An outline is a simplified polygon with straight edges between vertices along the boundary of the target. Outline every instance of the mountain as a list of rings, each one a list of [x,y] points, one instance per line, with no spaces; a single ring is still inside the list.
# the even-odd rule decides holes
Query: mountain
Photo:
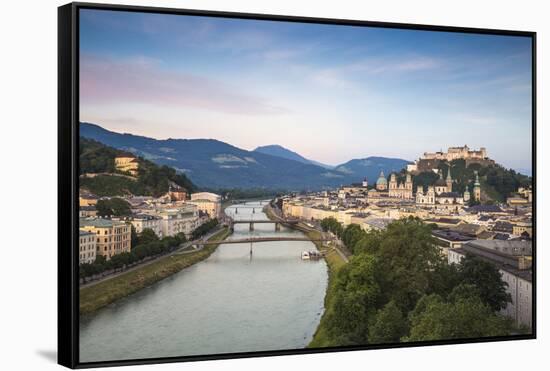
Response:
[[[397,171],[407,164],[406,160],[371,157],[361,160],[352,160],[333,170],[309,163],[255,151],[247,151],[214,139],[171,139],[161,140],[130,134],[121,134],[107,130],[95,124],[80,123],[80,136],[98,141],[112,147],[133,153],[157,164],[170,166],[181,174],[185,174],[197,187],[213,189],[224,189],[239,188],[244,189],[261,188],[273,190],[317,190],[337,187],[341,185],[361,181],[366,175],[371,183],[375,181],[381,168],[387,173],[391,170]]]
[[[307,164],[317,165],[327,169],[333,169],[333,166],[328,165],[315,161],[307,159],[299,154],[279,145],[267,145],[265,146],[260,146],[255,149],[254,148],[254,152],[258,152],[274,156],[288,159],[296,161]]]
[[[363,179],[365,176],[370,184],[374,184],[379,177],[380,171],[384,171],[385,176],[388,177],[391,172],[398,172],[407,166],[410,162],[406,160],[394,158],[378,157],[371,156],[363,159],[354,159],[335,167],[334,171],[356,179]]]
[[[81,175],[88,174],[96,174],[92,177],[84,176],[80,177],[80,186],[99,196],[121,196],[129,194],[141,196],[159,196],[166,193],[171,185],[181,187],[190,192],[196,191],[196,186],[183,174],[177,174],[173,168],[166,166],[159,166],[152,162],[141,158],[137,158],[138,166],[138,173],[136,177],[129,176],[116,170],[115,163],[115,157],[124,154],[123,151],[110,147],[91,139],[81,138],[79,145],[79,170]]]

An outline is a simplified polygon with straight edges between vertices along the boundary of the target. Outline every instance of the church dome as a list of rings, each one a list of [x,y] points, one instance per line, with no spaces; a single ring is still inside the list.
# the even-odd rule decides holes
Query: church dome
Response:
[[[444,180],[441,178],[440,178],[435,182],[435,186],[445,186],[447,185],[445,181],[446,180]]]
[[[387,184],[387,180],[384,175],[383,171],[382,170],[379,176],[379,177],[376,182],[377,185],[385,185]]]

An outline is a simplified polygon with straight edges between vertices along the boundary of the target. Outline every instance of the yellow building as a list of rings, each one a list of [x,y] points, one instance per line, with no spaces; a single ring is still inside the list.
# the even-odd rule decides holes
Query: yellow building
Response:
[[[131,249],[131,229],[130,225],[120,221],[115,221],[107,219],[80,219],[80,229],[94,233],[96,236],[96,255],[102,255],[108,260],[113,256],[125,252],[129,252]]]
[[[198,210],[207,213],[210,218],[219,218],[221,211],[221,196],[213,193],[207,192],[199,192],[191,194],[191,200],[186,201],[186,203],[196,206]]]
[[[137,158],[131,154],[118,155],[120,156],[115,157],[115,164],[116,170],[123,172],[130,173],[133,177],[138,175],[139,164]]]
[[[513,232],[511,232],[515,235],[520,236],[524,233],[527,233],[531,238],[532,236],[532,223],[530,222],[519,222],[514,225],[513,226]]]

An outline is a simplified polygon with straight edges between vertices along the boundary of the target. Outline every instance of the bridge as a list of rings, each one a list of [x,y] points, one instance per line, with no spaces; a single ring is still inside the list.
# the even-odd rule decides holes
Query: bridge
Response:
[[[240,208],[241,209],[252,209],[252,213],[255,214],[255,210],[258,209],[259,211],[263,210],[263,207],[261,206],[239,206],[234,208],[235,210],[235,214],[238,214]]]
[[[249,224],[249,230],[252,231],[254,230],[254,224],[275,224],[275,230],[278,231],[280,230],[280,225],[283,224],[295,225],[299,222],[296,220],[262,220],[242,219],[236,220],[232,219],[230,223],[230,227],[232,231],[233,229],[233,225],[238,224]]]
[[[301,241],[322,242],[333,241],[333,238],[324,238],[312,239],[305,237],[251,237],[249,238],[245,238],[228,240],[218,241],[205,241],[197,242],[196,245],[201,246],[207,245],[222,244],[229,244],[256,243],[263,242],[286,241]]]

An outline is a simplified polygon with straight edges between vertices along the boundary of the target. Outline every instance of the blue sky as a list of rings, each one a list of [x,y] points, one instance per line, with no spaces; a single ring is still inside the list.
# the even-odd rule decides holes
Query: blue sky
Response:
[[[81,120],[96,123],[108,129],[160,138],[214,138],[250,150],[260,145],[279,144],[317,161],[333,164],[374,155],[415,159],[423,153],[466,144],[472,148],[487,147],[490,156],[507,167],[531,170],[531,44],[529,38],[517,37],[309,24],[91,10],[81,10],[80,26],[81,90]]]

